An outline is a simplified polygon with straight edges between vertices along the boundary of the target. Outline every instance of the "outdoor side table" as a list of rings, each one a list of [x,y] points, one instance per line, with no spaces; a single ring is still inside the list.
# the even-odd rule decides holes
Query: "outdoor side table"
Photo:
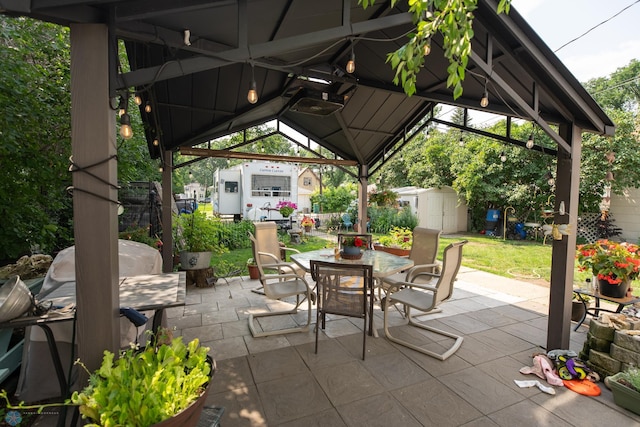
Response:
[[[625,306],[634,304],[640,302],[640,298],[635,296],[622,298],[617,298],[601,295],[598,291],[594,291],[578,288],[574,288],[573,291],[578,297],[578,298],[585,308],[585,313],[574,329],[575,332],[582,324],[586,318],[587,314],[593,317],[597,317],[600,311],[615,313],[620,313]],[[618,304],[616,311],[600,307],[600,299]],[[588,307],[586,301],[583,296],[593,297],[595,300],[595,307]]]

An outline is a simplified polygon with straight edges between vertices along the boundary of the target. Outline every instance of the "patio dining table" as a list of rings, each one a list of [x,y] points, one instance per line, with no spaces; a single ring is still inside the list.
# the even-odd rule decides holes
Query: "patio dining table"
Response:
[[[356,260],[352,259],[346,259],[341,257],[337,258],[334,253],[334,249],[320,249],[291,255],[291,260],[309,273],[311,269],[311,261],[318,261],[365,265],[373,265],[374,286],[377,286],[380,279],[408,269],[414,266],[414,262],[410,258],[394,255],[384,251],[368,250],[364,250],[361,258]],[[371,328],[370,333],[377,337],[377,332],[375,328]]]

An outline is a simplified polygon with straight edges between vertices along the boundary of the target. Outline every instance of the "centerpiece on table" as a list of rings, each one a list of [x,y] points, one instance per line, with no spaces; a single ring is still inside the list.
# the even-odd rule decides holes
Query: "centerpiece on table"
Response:
[[[342,250],[341,257],[345,259],[358,259],[362,257],[362,251],[365,247],[365,241],[361,237],[357,236],[343,236],[341,244]]]
[[[636,279],[640,273],[640,249],[637,245],[624,242],[620,243],[607,240],[599,240],[594,243],[577,246],[577,258],[579,271],[591,270],[598,284],[600,294],[616,298],[624,298],[629,289],[631,281]]]
[[[297,208],[297,204],[289,201],[283,201],[285,200],[278,202],[277,206],[276,204],[276,209],[278,209],[283,218],[288,218]]]

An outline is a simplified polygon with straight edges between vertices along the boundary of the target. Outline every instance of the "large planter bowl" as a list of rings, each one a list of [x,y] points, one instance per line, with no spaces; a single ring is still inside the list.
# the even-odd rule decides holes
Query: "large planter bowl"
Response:
[[[408,256],[410,253],[410,249],[404,249],[400,248],[383,246],[379,245],[374,245],[374,250],[382,251],[385,252],[390,253],[394,255],[401,256]]]
[[[30,309],[32,303],[31,292],[25,283],[21,280],[19,276],[13,276],[0,287],[0,323],[8,321],[23,315],[25,313]]]
[[[192,252],[184,251],[180,253],[180,262],[182,270],[197,270],[209,268],[212,255],[212,252]]]
[[[598,279],[599,293],[604,296],[607,296],[615,298],[624,298],[630,285],[630,280],[626,280],[619,284],[612,285],[607,281]]]
[[[625,385],[618,383],[618,379],[622,377],[623,373],[619,373],[612,376],[608,377],[608,383],[614,396],[614,401],[617,405],[629,410],[634,413],[640,415],[640,392],[635,391]]]

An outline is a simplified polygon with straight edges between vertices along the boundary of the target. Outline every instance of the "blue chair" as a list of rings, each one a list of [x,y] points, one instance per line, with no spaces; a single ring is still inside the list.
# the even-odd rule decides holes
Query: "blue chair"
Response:
[[[346,213],[342,215],[342,224],[346,231],[350,230],[349,229],[350,227],[353,231],[353,224],[351,220],[351,218],[349,214]]]

